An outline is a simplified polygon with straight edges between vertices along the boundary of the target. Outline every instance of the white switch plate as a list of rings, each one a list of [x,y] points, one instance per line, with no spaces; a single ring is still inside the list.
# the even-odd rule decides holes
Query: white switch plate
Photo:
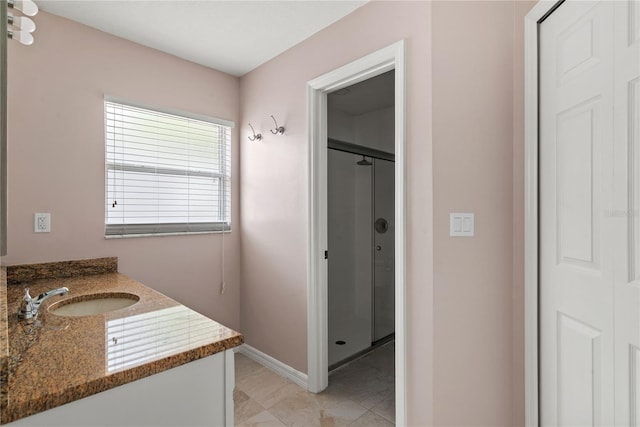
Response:
[[[51,228],[51,224],[50,213],[34,213],[34,231],[37,233],[49,233]]]
[[[450,236],[455,237],[470,237],[474,236],[474,213],[450,213]]]

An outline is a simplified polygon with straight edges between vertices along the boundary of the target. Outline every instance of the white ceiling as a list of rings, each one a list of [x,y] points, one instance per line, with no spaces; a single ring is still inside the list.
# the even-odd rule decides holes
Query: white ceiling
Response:
[[[35,0],[42,10],[70,19],[143,45],[163,51],[193,62],[237,76],[245,74],[365,4],[367,0],[296,0],[282,1],[262,0],[256,1],[234,0],[61,0]]]

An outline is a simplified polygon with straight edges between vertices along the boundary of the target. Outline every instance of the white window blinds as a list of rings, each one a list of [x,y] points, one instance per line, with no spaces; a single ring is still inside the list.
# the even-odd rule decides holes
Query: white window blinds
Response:
[[[197,118],[157,111],[107,100],[105,100],[106,171],[105,236],[144,234],[198,232],[228,230],[230,226],[231,127],[221,120]]]

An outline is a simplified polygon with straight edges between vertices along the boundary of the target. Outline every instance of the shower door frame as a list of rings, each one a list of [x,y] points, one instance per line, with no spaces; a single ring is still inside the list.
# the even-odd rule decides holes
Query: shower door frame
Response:
[[[406,166],[405,95],[405,42],[402,40],[321,76],[307,83],[309,149],[309,187],[308,292],[307,322],[308,336],[308,389],[312,392],[320,392],[328,386],[328,265],[326,255],[328,247],[327,176],[327,153],[328,143],[327,120],[327,93],[364,81],[391,70],[395,70],[395,217],[396,224],[395,247],[395,355],[396,425],[406,425],[406,310]]]

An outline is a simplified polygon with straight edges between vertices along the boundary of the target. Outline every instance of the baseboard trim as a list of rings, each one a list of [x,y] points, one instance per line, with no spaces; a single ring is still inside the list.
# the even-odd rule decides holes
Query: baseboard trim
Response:
[[[279,375],[288,379],[308,391],[308,376],[301,372],[266,354],[247,344],[244,344],[237,348],[240,353],[269,369]]]

